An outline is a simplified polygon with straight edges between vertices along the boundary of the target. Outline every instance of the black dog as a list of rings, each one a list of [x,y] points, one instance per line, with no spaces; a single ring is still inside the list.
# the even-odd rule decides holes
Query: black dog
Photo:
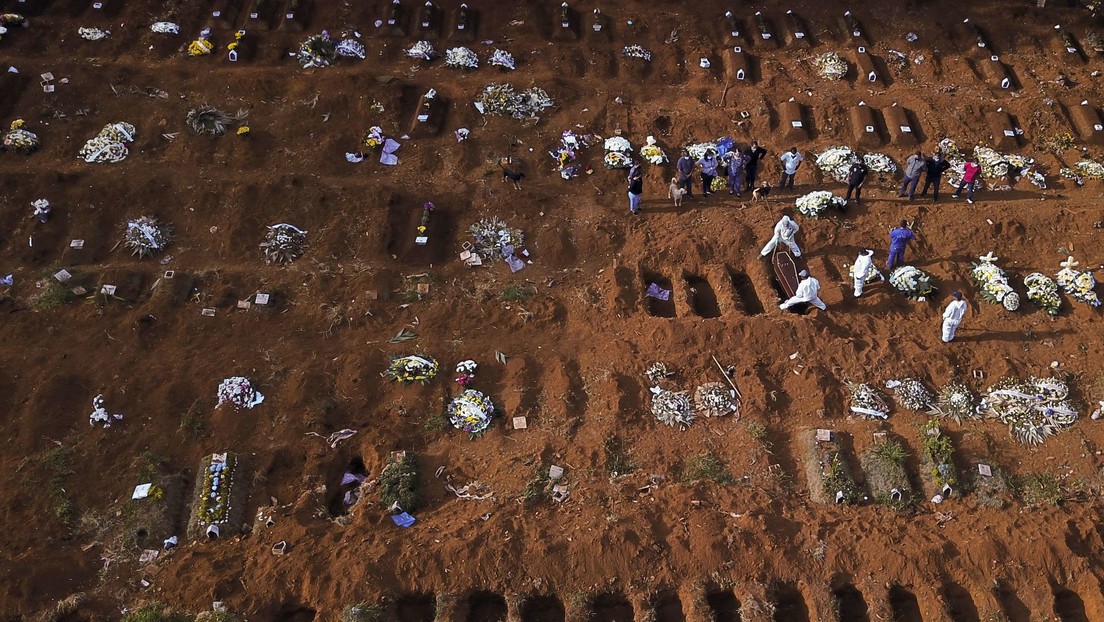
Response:
[[[521,190],[521,181],[525,176],[525,174],[521,172],[515,172],[503,166],[503,173],[502,180],[504,184],[508,180],[512,183],[515,189]]]

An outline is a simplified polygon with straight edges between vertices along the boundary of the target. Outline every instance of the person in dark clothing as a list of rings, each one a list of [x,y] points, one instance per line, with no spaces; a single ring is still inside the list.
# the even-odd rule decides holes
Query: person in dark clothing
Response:
[[[627,178],[628,184],[628,193],[630,210],[632,214],[638,215],[640,207],[642,191],[642,170],[639,162],[634,159]]]
[[[693,199],[692,188],[692,175],[695,164],[694,160],[690,156],[689,151],[683,148],[679,159],[676,164],[678,186],[686,190],[686,197]]]
[[[861,204],[861,194],[862,188],[868,173],[868,168],[865,162],[863,154],[856,154],[857,158],[850,168],[848,174],[848,186],[845,198],[845,201],[850,201],[853,191],[855,194],[855,199],[857,204]]]
[[[899,227],[890,230],[889,235],[890,239],[889,256],[887,267],[891,272],[897,266],[903,264],[905,251],[909,241],[916,238],[910,227],[908,221],[902,220]]]
[[[709,196],[712,192],[712,184],[714,179],[719,173],[719,161],[714,151],[709,148],[698,162],[701,167],[701,174],[703,189],[703,196]]]
[[[939,189],[942,179],[943,173],[950,168],[950,162],[949,164],[939,151],[925,161],[925,184],[919,196],[925,197],[929,187],[933,187],[933,203],[938,201]]]
[[[757,169],[760,161],[767,154],[767,150],[759,146],[758,142],[753,140],[749,149],[745,151],[744,158],[746,160],[745,167],[745,190],[750,191],[754,186],[757,174]]]

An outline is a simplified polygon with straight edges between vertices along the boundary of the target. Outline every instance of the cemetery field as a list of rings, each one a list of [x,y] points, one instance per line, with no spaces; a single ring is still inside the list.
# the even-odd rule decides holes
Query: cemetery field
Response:
[[[490,2],[323,2],[319,0],[103,0],[0,0],[0,12],[26,16],[0,39],[0,131],[18,120],[42,142],[34,154],[0,151],[0,272],[4,323],[0,345],[0,620],[118,620],[139,610],[195,614],[219,606],[245,620],[452,622],[1015,621],[1104,619],[1101,511],[1104,378],[1101,309],[1059,288],[1054,315],[1033,301],[1025,276],[1056,278],[1063,267],[1100,277],[1104,146],[1104,28],[1082,7],[1037,7],[1028,2],[818,3]],[[886,156],[896,169],[870,172],[860,204],[797,220],[803,265],[819,280],[827,310],[779,311],[783,295],[761,250],[784,209],[812,190],[847,191],[816,158],[838,146]],[[758,179],[778,186],[781,153],[796,146],[805,157],[792,192],[774,188],[763,202],[721,191],[676,205],[666,196],[681,147],[726,138],[767,148]],[[944,179],[938,201],[897,197],[906,157],[937,148],[988,154],[972,205]],[[930,277],[936,291],[917,301],[878,281],[856,299],[848,269],[865,247],[885,271],[888,231],[905,218],[916,233],[904,260]],[[644,165],[642,214],[629,214],[625,170],[603,167],[605,138],[624,137],[636,157],[650,135],[670,161]],[[473,104],[490,84],[542,89],[554,103],[520,119],[481,113]],[[362,44],[364,57],[334,56],[330,67],[300,67],[302,42],[322,32]],[[478,434],[455,428],[449,417],[466,385],[494,403],[494,418]],[[971,276],[989,252],[1020,304],[997,303]],[[114,152],[84,145],[112,124],[125,124],[125,160],[89,162]],[[413,355],[437,363],[423,383],[390,379],[392,359]],[[957,289],[969,305],[954,342],[940,342],[942,309]],[[497,244],[479,245],[469,228],[494,217],[514,248],[514,272]],[[226,113],[224,136],[194,133],[188,115],[206,104]],[[709,382],[736,406],[704,416],[694,397]],[[653,387],[688,409],[672,427],[656,419]],[[297,240],[285,260],[268,263],[261,244],[278,233]],[[567,180],[554,156],[568,130],[590,145],[574,149]],[[445,51],[462,45],[476,52],[478,69],[447,68]],[[916,409],[887,381],[919,380],[927,394]],[[486,62],[496,48],[513,55],[513,72]],[[432,61],[406,54],[421,39],[435,47]],[[188,56],[205,26],[212,54]],[[37,199],[50,201],[47,222],[31,217]],[[179,35],[150,31],[156,21],[177,24]],[[364,143],[374,127],[395,146]],[[503,177],[502,166],[525,175],[518,188]],[[100,395],[106,420],[87,421]],[[99,28],[104,38],[83,39],[78,28]],[[480,253],[482,265],[466,266],[463,251]],[[862,383],[881,398],[853,399]],[[652,60],[624,55],[638,44]]]

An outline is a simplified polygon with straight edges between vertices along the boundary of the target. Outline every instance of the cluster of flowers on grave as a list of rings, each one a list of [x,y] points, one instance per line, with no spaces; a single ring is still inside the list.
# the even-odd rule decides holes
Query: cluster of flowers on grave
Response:
[[[981,170],[980,178],[975,183],[975,189],[1009,190],[1011,187],[1006,183],[999,183],[1001,180],[1027,178],[1029,182],[1040,188],[1046,189],[1045,177],[1037,168],[1035,159],[1017,154],[1003,154],[987,146],[978,145],[973,148],[973,155],[977,160]],[[950,165],[947,176],[947,183],[956,189],[964,176],[965,156],[953,139],[946,137],[939,142],[939,148]]]
[[[975,420],[979,418],[976,408],[976,399],[973,393],[963,383],[956,381],[951,381],[939,391],[930,413],[941,418],[953,420],[958,423],[969,420]]]
[[[214,48],[214,44],[210,40],[211,32],[209,28],[204,28],[200,33],[197,38],[189,43],[187,50],[188,55],[192,57],[210,55]]]
[[[893,390],[893,396],[904,408],[915,411],[927,413],[935,406],[935,395],[925,387],[921,381],[913,378],[905,378],[900,380],[891,380],[886,382],[886,388]]]
[[[719,417],[739,412],[741,404],[734,391],[723,383],[719,382],[710,382],[698,385],[694,394],[694,405],[697,412],[705,417]]]
[[[935,288],[932,284],[930,275],[913,266],[901,265],[890,272],[889,279],[890,285],[907,297],[919,301],[924,301],[935,292]]]
[[[373,126],[365,133],[362,143],[363,141],[364,146],[370,149],[373,149],[381,147],[385,139],[382,128],[378,126]]]
[[[104,406],[105,401],[101,393],[95,397],[92,402],[94,410],[90,416],[89,423],[93,426],[100,423],[105,429],[110,428],[113,422],[124,419],[121,414],[112,414],[108,412]]]
[[[445,57],[445,67],[464,69],[476,69],[479,65],[478,57],[474,51],[468,48],[460,46],[446,50]]]
[[[415,43],[409,48],[405,50],[406,55],[412,58],[416,58],[428,61],[436,57],[437,54],[434,45],[428,41],[421,40]]]
[[[475,389],[467,388],[457,396],[453,398],[447,406],[446,413],[452,426],[473,435],[479,434],[486,430],[491,423],[495,410],[494,404],[490,397]]]
[[[850,393],[850,411],[864,418],[884,420],[888,418],[890,407],[884,396],[869,384],[848,382],[846,385]]]
[[[620,136],[615,136],[609,138],[604,141],[604,151],[603,162],[606,167],[612,169],[623,168],[627,168],[631,166],[632,148],[630,142],[626,139]]]
[[[439,368],[439,364],[437,360],[427,355],[406,355],[406,356],[393,357],[385,373],[394,381],[398,381],[405,384],[416,383],[426,383],[437,375]]]
[[[814,58],[813,63],[817,73],[820,77],[830,80],[841,80],[847,75],[849,68],[847,63],[837,52],[831,51],[819,55]]]
[[[89,163],[113,163],[122,161],[127,157],[129,152],[126,143],[133,142],[136,135],[136,130],[134,126],[124,121],[106,125],[95,137],[86,142],[79,152],[79,156]]]
[[[1048,276],[1041,273],[1035,272],[1026,276],[1023,281],[1027,291],[1027,299],[1044,310],[1048,315],[1057,316],[1061,305],[1061,300],[1058,294],[1058,285],[1056,281]]]
[[[577,159],[579,151],[589,147],[592,142],[597,139],[592,135],[580,135],[575,133],[571,130],[566,130],[562,132],[560,143],[558,147],[548,152],[551,157],[556,160],[561,171],[565,169],[569,163],[573,162]]]
[[[97,28],[91,27],[78,27],[78,35],[83,39],[91,41],[97,41],[106,38],[111,32]]]
[[[1093,307],[1101,306],[1100,300],[1094,290],[1096,283],[1091,271],[1080,271],[1076,269],[1079,263],[1071,256],[1061,263],[1061,269],[1057,274],[1057,284],[1070,296]]]
[[[645,145],[640,148],[640,153],[641,157],[651,164],[658,165],[665,163],[668,159],[662,148],[658,145],[654,136],[647,136]]]
[[[511,84],[492,84],[485,87],[476,101],[482,106],[484,114],[488,114],[511,117],[520,120],[534,118],[545,109],[556,105],[552,99],[545,90],[538,87],[531,87],[522,91],[516,91]]]
[[[457,374],[455,381],[460,387],[468,387],[475,380],[475,373],[478,366],[475,361],[470,359],[459,362],[455,370]]]
[[[178,35],[180,31],[179,29],[179,25],[171,22],[160,21],[154,23],[150,26],[150,30],[155,33],[162,34]]]
[[[795,204],[797,212],[803,216],[811,218],[818,218],[826,212],[828,208],[833,207],[841,209],[845,207],[846,201],[841,197],[836,196],[831,191],[821,190],[811,192],[796,199]]]
[[[172,241],[172,230],[170,226],[151,216],[142,216],[135,219],[127,221],[124,228],[124,236],[123,243],[125,247],[131,251],[132,255],[142,258],[152,255],[163,250]]]
[[[705,156],[706,152],[711,151],[715,154],[719,152],[717,140],[712,142],[708,142],[694,143],[690,144],[685,147],[690,157],[695,160],[699,160]]]
[[[520,229],[511,227],[496,216],[481,219],[469,227],[469,233],[472,237],[474,242],[474,251],[482,257],[505,260],[507,247],[521,248],[524,241],[524,235]]]
[[[507,51],[500,49],[495,49],[491,55],[488,61],[490,65],[498,67],[505,70],[511,71],[516,68],[516,62],[513,56]]]
[[[640,59],[646,61],[650,61],[652,58],[652,53],[641,45],[637,45],[633,45],[625,46],[622,52],[624,57]]]
[[[220,382],[217,391],[218,407],[227,402],[237,408],[251,409],[263,402],[264,398],[263,394],[256,390],[249,379],[241,376],[227,378]]]
[[[983,300],[992,304],[999,304],[1009,311],[1015,311],[1019,308],[1020,300],[1019,295],[1013,290],[1003,270],[994,263],[998,258],[992,252],[980,257],[978,263],[973,264],[970,276],[979,289],[980,296]]]
[[[264,240],[259,244],[267,264],[289,263],[301,256],[306,251],[306,236],[307,232],[289,224],[283,223],[268,227]]]
[[[1104,179],[1104,164],[1091,160],[1086,160],[1077,161],[1072,168],[1064,168],[1060,169],[1059,173],[1062,178],[1073,180],[1079,186],[1084,184],[1085,179],[1091,179],[1100,180]]]
[[[25,128],[26,124],[23,119],[17,119],[11,123],[8,131],[4,133],[0,149],[6,150],[10,149],[18,153],[31,154],[39,148],[40,144],[38,136]]]
[[[225,524],[230,519],[232,490],[234,485],[235,470],[238,464],[238,457],[230,451],[223,454],[213,454],[204,472],[196,514],[197,525],[202,526]]]
[[[997,419],[1009,426],[1010,435],[1019,442],[1030,445],[1038,445],[1059,431],[1072,425],[1078,419],[1078,411],[1070,399],[1068,387],[1064,381],[1054,378],[1041,378],[1033,377],[1023,381],[1007,378],[999,380],[982,398],[977,411],[984,417]]]
[[[857,161],[858,157],[853,150],[846,146],[833,146],[818,154],[815,161],[815,166],[824,174],[838,182],[847,182],[850,166]],[[895,174],[899,168],[888,155],[881,153],[869,153],[862,156],[870,172],[886,174]]]

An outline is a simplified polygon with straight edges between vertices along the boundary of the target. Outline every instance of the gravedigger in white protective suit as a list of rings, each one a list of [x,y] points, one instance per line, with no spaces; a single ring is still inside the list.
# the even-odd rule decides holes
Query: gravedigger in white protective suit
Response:
[[[861,296],[865,283],[876,278],[884,281],[885,277],[876,269],[873,266],[872,258],[873,250],[867,249],[860,252],[853,266],[851,271],[854,282],[854,295],[856,298]]]
[[[785,244],[793,254],[794,257],[800,257],[801,253],[800,249],[796,243],[795,238],[796,233],[799,229],[799,225],[790,217],[788,210],[785,210],[781,218],[774,227],[773,236],[769,242],[765,245],[761,252],[761,256],[765,257],[771,253],[779,243]]]
[[[819,297],[820,284],[818,280],[808,275],[808,271],[802,270],[798,275],[803,278],[796,287],[794,296],[785,301],[780,305],[780,309],[785,310],[796,304],[803,303],[808,303],[816,307],[821,310],[826,310],[826,305]]]

